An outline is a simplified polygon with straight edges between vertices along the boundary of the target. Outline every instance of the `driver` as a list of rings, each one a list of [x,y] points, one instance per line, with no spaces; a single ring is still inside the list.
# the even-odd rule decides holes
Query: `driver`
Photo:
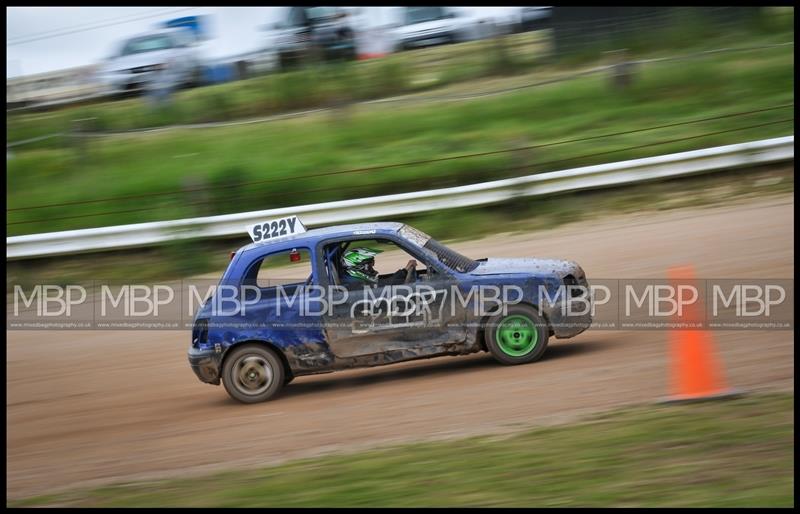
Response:
[[[378,275],[378,271],[374,269],[375,259],[376,254],[382,253],[382,250],[374,249],[364,247],[360,247],[347,251],[342,258],[342,263],[345,274],[343,277],[344,284],[379,284]],[[408,276],[415,270],[417,263],[414,259],[411,259],[404,268],[397,271],[389,277],[380,280],[380,285],[395,285],[404,284]]]

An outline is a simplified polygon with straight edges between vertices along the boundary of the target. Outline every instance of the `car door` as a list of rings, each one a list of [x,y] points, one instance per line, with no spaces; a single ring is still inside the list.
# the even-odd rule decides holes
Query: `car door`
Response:
[[[295,248],[286,248],[265,251],[259,255],[248,257],[249,263],[242,265],[243,274],[234,284],[241,289],[236,293],[241,296],[239,314],[230,320],[233,326],[240,322],[249,335],[260,340],[266,340],[281,347],[293,346],[297,349],[305,345],[309,348],[324,342],[324,332],[317,313],[322,310],[316,298],[308,293],[305,286],[313,282],[314,272],[309,248],[301,245]],[[299,351],[298,354],[309,356],[307,351]]]
[[[428,270],[430,275],[407,284],[392,286],[365,287],[361,285],[349,288],[341,285],[340,271],[336,265],[341,253],[334,250],[335,246],[364,238],[352,237],[321,242],[319,253],[321,262],[317,265],[326,272],[320,274],[321,279],[336,287],[335,298],[325,316],[326,339],[332,352],[339,358],[349,358],[395,351],[413,351],[429,354],[434,348],[463,342],[466,332],[463,322],[464,315],[461,309],[452,310],[451,296],[456,279],[439,263],[434,262],[428,255],[399,238],[383,237],[409,254]]]

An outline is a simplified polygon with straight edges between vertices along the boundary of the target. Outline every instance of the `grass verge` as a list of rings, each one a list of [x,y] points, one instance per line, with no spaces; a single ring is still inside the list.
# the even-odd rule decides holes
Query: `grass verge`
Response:
[[[550,229],[568,223],[594,219],[608,215],[709,206],[756,197],[788,194],[794,192],[794,174],[793,163],[779,166],[722,171],[711,174],[645,183],[623,187],[560,194],[538,198],[527,198],[506,204],[436,211],[394,218],[386,221],[403,221],[422,230],[441,241],[466,240],[497,233],[500,226],[503,232],[526,232]],[[184,240],[152,248],[24,260],[7,262],[7,292],[16,284],[27,288],[37,284],[68,284],[89,283],[93,280],[122,281],[129,284],[134,279],[144,282],[170,280],[211,272],[220,275],[227,265],[230,252],[250,242],[244,231],[240,236],[218,240]]]
[[[505,95],[467,101],[410,106],[362,106],[340,115],[323,114],[260,124],[113,137],[87,141],[85,146],[35,149],[18,152],[7,163],[8,235],[16,235],[248,211],[443,187],[778,136],[793,133],[792,107],[742,116],[521,151],[340,174],[326,173],[387,164],[433,159],[575,139],[793,103],[794,60],[791,46],[751,55],[718,54],[691,61],[665,63],[639,70],[630,89],[620,90],[612,87],[608,76],[594,76]],[[40,210],[13,210],[26,207],[57,204]],[[98,198],[110,201],[84,203]]]
[[[533,430],[504,437],[479,437],[441,442],[413,444],[359,453],[302,460],[254,471],[234,471],[200,478],[117,485],[10,502],[14,506],[58,505],[100,507],[186,506],[345,507],[384,506],[388,507],[447,506],[558,506],[735,507],[754,506],[791,507],[794,503],[794,445],[793,394],[771,393],[724,401],[665,406],[640,406],[609,412],[578,423]]]

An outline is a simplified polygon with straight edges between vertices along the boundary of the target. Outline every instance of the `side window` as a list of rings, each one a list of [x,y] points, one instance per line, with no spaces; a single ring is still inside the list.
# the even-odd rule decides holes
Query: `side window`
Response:
[[[417,273],[427,272],[427,268],[424,262],[393,242],[386,240],[381,241],[375,241],[379,249],[383,250],[383,253],[377,257],[375,267],[381,276],[395,273],[398,269],[402,269],[412,258],[417,263],[416,268]]]
[[[246,283],[264,288],[290,284],[305,283],[312,274],[312,265],[310,253],[307,248],[298,248],[268,255],[251,267],[247,278]]]
[[[306,26],[307,22],[304,8],[300,7],[292,7],[288,17],[289,21],[289,25],[293,27],[301,27]]]
[[[417,281],[430,280],[435,272],[433,268],[429,269],[424,261],[410,253],[392,241],[384,239],[371,239],[365,240],[341,241],[325,245],[325,255],[332,255],[333,261],[326,267],[330,284],[346,285],[354,281],[348,279],[348,272],[343,262],[345,254],[362,249],[375,253],[373,267],[378,276],[378,284],[381,285],[385,281],[398,281],[397,273],[405,268],[410,260],[415,260]]]
[[[179,32],[175,33],[173,37],[175,41],[175,46],[181,48],[190,47],[190,40],[187,32]]]

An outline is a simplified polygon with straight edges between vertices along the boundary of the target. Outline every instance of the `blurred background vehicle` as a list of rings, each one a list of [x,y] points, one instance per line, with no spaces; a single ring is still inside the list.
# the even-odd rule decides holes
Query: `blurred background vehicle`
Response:
[[[341,7],[289,7],[282,19],[271,26],[276,32],[274,47],[280,68],[284,69],[316,56],[325,61],[336,59],[354,59],[356,55],[355,32],[347,12]]]
[[[180,27],[155,30],[124,40],[115,54],[105,62],[100,71],[100,78],[113,94],[130,93],[141,91],[147,88],[149,83],[156,77],[156,73],[168,73],[177,85],[200,85],[203,75],[202,62],[199,51],[188,29]]]
[[[552,13],[552,7],[548,6],[541,6],[537,7],[521,7],[519,14],[520,18],[518,28],[519,32],[542,29],[549,27],[549,20]]]
[[[445,7],[404,7],[401,24],[395,26],[392,31],[396,50],[403,50],[440,44],[456,43],[464,38],[463,33],[466,27],[465,20],[452,9]]]

